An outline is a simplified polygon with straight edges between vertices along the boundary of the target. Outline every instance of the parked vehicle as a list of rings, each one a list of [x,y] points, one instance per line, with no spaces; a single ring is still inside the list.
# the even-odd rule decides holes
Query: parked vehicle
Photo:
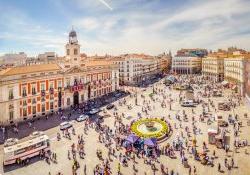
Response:
[[[100,109],[94,108],[90,110],[89,113],[91,115],[98,114],[96,113],[100,112]]]
[[[118,97],[122,96],[122,94],[120,93],[118,93],[113,96]]]
[[[8,165],[16,163],[21,163],[21,161],[24,161],[29,159],[40,154],[41,151],[46,151],[50,150],[50,148],[49,137],[46,135],[42,135],[35,137],[23,142],[14,141],[17,139],[12,139],[12,144],[5,143],[4,145],[3,156],[3,165]],[[10,141],[11,140],[7,141],[10,142]]]
[[[38,137],[44,135],[44,132],[40,131],[35,131],[29,135],[31,136],[29,137],[33,138]]]
[[[110,104],[108,105],[107,105],[106,109],[109,110],[115,107],[115,105],[114,104]]]
[[[72,127],[72,124],[68,122],[64,122],[60,124],[60,130],[64,130],[69,128]]]
[[[181,104],[181,106],[186,107],[196,107],[197,104],[195,103],[191,100],[186,100],[188,101],[183,101]]]
[[[75,121],[79,122],[83,121],[89,118],[89,116],[87,115],[83,115],[85,114],[81,115],[75,119],[77,120]]]

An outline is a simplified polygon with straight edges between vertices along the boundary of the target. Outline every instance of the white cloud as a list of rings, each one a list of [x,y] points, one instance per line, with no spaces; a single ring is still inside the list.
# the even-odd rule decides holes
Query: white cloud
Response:
[[[134,2],[130,0],[120,1],[107,1],[115,8],[112,12],[108,11],[96,0],[74,0],[83,8],[92,8],[97,13],[84,13],[80,15],[74,16],[70,18],[78,34],[78,38],[82,47],[82,51],[88,54],[116,54],[131,52],[146,53],[155,55],[160,53],[169,49],[175,51],[180,48],[191,47],[204,47],[210,49],[224,48],[233,45],[248,49],[250,49],[250,41],[249,37],[250,29],[250,1],[241,0],[199,1],[194,0],[186,4],[181,5],[169,13],[169,7],[163,7],[158,11],[149,11],[151,5],[160,1],[150,1],[148,5],[134,9],[129,7],[126,9],[126,3],[130,4]],[[39,24],[39,23],[22,14],[13,13],[16,15],[6,15],[6,20],[11,22],[5,24],[10,29],[8,33],[0,33],[0,38],[22,42],[26,44],[33,45],[41,50],[51,49],[62,54],[64,53],[64,45],[67,40],[68,33],[62,32],[56,32]],[[1,14],[0,16],[0,28],[1,26]],[[72,24],[68,24],[69,29]]]
[[[99,27],[99,23],[96,18],[91,17],[93,18],[91,18],[90,17],[86,18],[80,19],[73,21],[74,26],[78,26],[80,28],[87,30],[93,30]]]
[[[212,0],[208,1],[202,1],[197,4],[192,4],[184,9],[173,15],[168,17],[163,20],[160,21],[153,26],[155,28],[162,28],[167,26],[173,23],[189,21],[193,21],[208,20],[215,17],[223,17],[229,19],[234,15],[242,13],[249,12],[250,8],[250,3],[246,1],[238,0],[223,0],[219,1],[215,0]]]

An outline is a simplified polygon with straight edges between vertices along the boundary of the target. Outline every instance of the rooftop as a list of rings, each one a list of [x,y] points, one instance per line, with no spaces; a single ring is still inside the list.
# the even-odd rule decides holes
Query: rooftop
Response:
[[[41,72],[54,71],[62,69],[56,64],[40,64],[38,65],[25,66],[19,67],[15,67],[6,69],[2,71],[0,71],[0,76],[8,76],[20,74],[25,74],[39,72]]]

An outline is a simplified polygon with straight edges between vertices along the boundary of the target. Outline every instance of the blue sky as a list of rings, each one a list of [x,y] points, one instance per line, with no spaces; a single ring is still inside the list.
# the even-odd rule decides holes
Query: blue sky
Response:
[[[192,48],[196,47],[209,49],[226,48],[230,46],[237,46],[245,49],[250,50],[250,0],[33,0],[0,0],[0,55],[5,53],[25,51],[30,57],[46,51],[55,51],[60,55],[64,55],[64,46],[67,41],[68,33],[73,25],[78,35],[78,39],[81,45],[81,51],[90,55],[99,54],[97,55],[109,54],[116,55],[126,53],[143,53],[156,55],[169,50],[173,52],[181,48]]]

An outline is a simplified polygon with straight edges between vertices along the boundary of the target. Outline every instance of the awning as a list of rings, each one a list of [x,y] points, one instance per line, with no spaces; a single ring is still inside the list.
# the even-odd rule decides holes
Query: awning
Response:
[[[228,82],[224,80],[224,81],[221,82],[222,85],[227,85],[228,83]]]
[[[134,143],[139,139],[139,137],[133,134],[130,134],[126,139],[127,141],[133,144]]]

